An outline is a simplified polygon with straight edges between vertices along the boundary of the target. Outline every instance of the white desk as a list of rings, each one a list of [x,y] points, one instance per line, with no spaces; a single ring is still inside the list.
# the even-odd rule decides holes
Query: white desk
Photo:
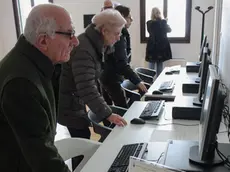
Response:
[[[186,69],[182,67],[179,74],[165,75],[166,67],[163,71],[153,84],[149,89],[145,96],[153,96],[151,91],[158,89],[160,85],[163,81],[174,79],[173,80],[177,81],[173,92],[169,95],[176,96],[175,102],[165,102],[165,109],[162,115],[158,121],[154,121],[153,123],[158,124],[170,124],[168,125],[158,125],[148,124],[138,125],[130,124],[131,120],[136,117],[139,117],[145,106],[146,106],[147,102],[134,102],[130,108],[129,108],[124,117],[127,120],[128,124],[126,127],[115,127],[103,143],[98,149],[85,166],[82,170],[82,172],[90,172],[94,171],[101,172],[107,172],[117,155],[121,148],[125,144],[129,144],[141,142],[151,142],[148,147],[148,153],[146,157],[147,160],[154,160],[158,159],[162,152],[164,152],[166,147],[166,143],[168,139],[181,140],[198,140],[199,126],[198,128],[199,121],[183,120],[172,120],[172,106],[179,103],[184,102],[191,102],[191,99],[197,95],[195,94],[182,94],[182,83],[187,82],[185,81],[193,80],[197,77],[197,73],[186,73]],[[222,122],[219,130],[223,133],[218,134],[218,141],[224,143],[229,143],[226,133],[221,131],[226,131],[225,127]],[[178,124],[191,125],[189,126],[183,126]]]
[[[188,73],[187,74],[185,66],[180,68],[180,73],[178,74],[166,75],[165,73],[168,69],[168,67],[166,67],[161,73],[148,90],[148,91],[145,95],[145,97],[153,97],[151,98],[158,97],[162,97],[160,98],[166,97],[170,97],[174,98],[180,96],[193,96],[197,94],[193,94],[183,93],[182,90],[182,84],[185,83],[191,83],[198,77],[198,73]],[[175,82],[175,88],[174,88],[172,93],[165,93],[162,95],[154,95],[151,93],[155,90],[158,90],[162,82],[167,81],[169,80],[174,80]]]
[[[108,170],[121,148],[123,144],[128,144],[140,142],[152,142],[150,141],[159,142],[165,142],[169,139],[195,140],[193,139],[198,137],[198,126],[183,126],[177,125],[171,124],[173,125],[158,126],[150,124],[136,125],[129,123],[131,119],[140,115],[144,108],[147,102],[134,102],[127,112],[124,117],[127,120],[128,124],[126,127],[118,127],[116,126],[96,152],[91,158],[86,165],[82,170],[82,172],[93,172],[91,171],[105,172]],[[159,122],[160,124],[165,123],[178,123],[191,125],[192,124],[198,124],[200,121],[176,120],[170,120],[172,119],[170,111],[172,110],[171,106],[173,103],[167,101],[165,108],[166,114],[163,113]],[[157,159],[165,148],[166,144],[160,144],[156,147],[152,146],[148,149],[153,149],[153,153],[150,154],[152,158],[146,158],[149,159]],[[226,133],[221,133],[221,142],[229,143],[226,137],[225,138]],[[219,130],[223,131],[224,127]]]

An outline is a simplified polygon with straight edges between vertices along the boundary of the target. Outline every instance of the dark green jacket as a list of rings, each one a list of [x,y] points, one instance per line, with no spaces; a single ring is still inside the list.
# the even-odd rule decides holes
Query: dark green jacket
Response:
[[[0,62],[0,133],[1,137],[0,146],[0,171],[15,172],[69,172],[68,168],[63,161],[54,145],[54,139],[56,132],[56,112],[54,95],[51,80],[53,73],[54,67],[49,58],[45,56],[37,49],[26,41],[22,35],[15,46],[4,59]]]
[[[87,128],[90,124],[87,118],[86,105],[102,120],[110,116],[112,112],[110,108],[106,103],[100,93],[100,85],[98,81],[100,76],[101,70],[105,56],[106,56],[108,51],[104,51],[103,47],[103,43],[102,36],[98,31],[96,31],[93,24],[92,24],[87,27],[86,31],[78,36],[79,42],[80,42],[79,46],[75,47],[71,53],[70,59],[68,62],[63,64],[60,85],[59,105],[59,109],[58,122],[61,124],[69,127],[73,127],[77,129],[83,129]]]

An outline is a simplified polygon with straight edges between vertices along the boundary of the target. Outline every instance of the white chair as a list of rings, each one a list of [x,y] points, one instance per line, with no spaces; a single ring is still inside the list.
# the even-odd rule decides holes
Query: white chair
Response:
[[[75,172],[79,172],[96,151],[101,144],[101,143],[94,141],[86,139],[80,138],[67,138],[63,139],[55,141],[55,145],[57,148],[59,153],[63,159],[65,161],[76,156],[83,155],[84,157],[80,164],[77,167],[74,171]]]

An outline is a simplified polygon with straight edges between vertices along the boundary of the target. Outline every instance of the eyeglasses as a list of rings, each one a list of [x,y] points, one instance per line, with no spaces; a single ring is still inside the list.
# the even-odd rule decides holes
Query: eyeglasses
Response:
[[[72,30],[72,32],[68,32],[56,31],[54,32],[57,34],[65,35],[70,37],[71,40],[75,35],[75,30]]]

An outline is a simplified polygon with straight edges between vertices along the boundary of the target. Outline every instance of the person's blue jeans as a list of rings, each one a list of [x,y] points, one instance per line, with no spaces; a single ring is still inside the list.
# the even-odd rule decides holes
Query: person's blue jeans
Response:
[[[152,69],[156,70],[156,72],[157,78],[159,76],[163,69],[163,62],[149,62],[149,68]]]

